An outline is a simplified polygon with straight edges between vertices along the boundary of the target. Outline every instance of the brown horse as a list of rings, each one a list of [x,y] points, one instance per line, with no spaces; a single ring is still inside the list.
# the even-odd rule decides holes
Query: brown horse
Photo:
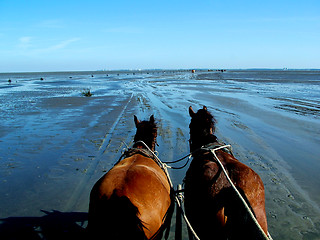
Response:
[[[197,234],[201,240],[208,239],[265,239],[267,232],[267,220],[265,210],[265,196],[263,183],[259,175],[250,168],[236,159],[231,153],[221,149],[216,151],[215,154],[221,162],[233,183],[251,209],[261,227],[259,231],[257,226],[246,210],[240,199],[231,186],[221,167],[215,159],[213,153],[207,149],[223,146],[217,142],[217,138],[214,134],[216,121],[212,115],[208,112],[205,106],[196,113],[189,106],[189,113],[191,117],[190,130],[190,149],[193,154],[193,159],[187,172],[184,180],[185,186],[185,210],[191,224]]]
[[[169,226],[172,212],[172,191],[166,175],[153,158],[154,156],[141,141],[143,141],[153,152],[155,148],[157,133],[157,127],[152,114],[149,121],[139,121],[135,115],[134,119],[137,130],[135,136],[133,149],[126,151],[124,159],[120,161],[94,185],[90,195],[88,230],[89,235],[99,238],[110,239],[160,239],[165,228]]]

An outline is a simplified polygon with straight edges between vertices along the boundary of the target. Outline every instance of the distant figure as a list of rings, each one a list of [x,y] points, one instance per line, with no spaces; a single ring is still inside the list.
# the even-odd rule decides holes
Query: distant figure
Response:
[[[195,73],[195,70],[192,70],[192,73]]]
[[[43,81],[45,79],[41,77],[40,80]]]
[[[10,78],[8,81],[9,84],[12,82]]]

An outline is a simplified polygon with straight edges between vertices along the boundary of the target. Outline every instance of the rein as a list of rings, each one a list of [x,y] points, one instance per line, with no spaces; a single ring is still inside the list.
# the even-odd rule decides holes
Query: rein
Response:
[[[181,167],[177,167],[169,166],[168,167],[175,170],[183,169],[189,162],[192,156],[192,153],[189,154],[177,160],[173,161],[164,161],[163,163],[167,164],[171,164],[179,162],[187,158],[188,158],[187,162],[183,165]]]
[[[185,167],[189,162],[192,156],[193,156],[197,153],[206,150],[204,151],[209,151],[209,149],[214,149],[219,148],[219,149],[216,150],[220,150],[219,146],[220,148],[221,146],[225,146],[229,147],[227,149],[223,148],[221,148],[229,154],[233,156],[234,156],[233,154],[231,145],[223,145],[219,143],[210,143],[210,144],[200,147],[202,148],[197,149],[194,151],[179,159],[174,161],[163,161],[163,163],[170,164],[177,163],[187,158],[189,159],[187,161],[183,166],[179,167],[168,166],[169,168],[174,169],[181,169]]]

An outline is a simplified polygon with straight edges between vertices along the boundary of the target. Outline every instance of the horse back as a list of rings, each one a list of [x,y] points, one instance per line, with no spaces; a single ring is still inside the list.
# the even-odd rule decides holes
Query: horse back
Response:
[[[116,191],[118,195],[126,195],[130,199],[138,204],[145,202],[147,198],[157,196],[160,194],[164,194],[168,195],[170,192],[170,186],[165,174],[159,166],[151,159],[138,154],[137,154],[125,159],[124,159],[117,164],[97,182],[95,187],[98,188],[99,194],[109,197]],[[140,197],[140,201],[136,199]]]
[[[130,204],[129,211],[120,218],[124,219],[128,214],[137,216],[143,225],[143,231],[148,239],[156,233],[162,225],[164,219],[171,204],[171,200],[170,193],[171,189],[165,174],[159,166],[151,159],[136,153],[135,155],[122,160],[118,163],[95,184],[90,195],[89,216],[89,220],[95,218],[95,214],[104,209],[104,206],[110,206],[111,209],[116,209],[127,208]],[[105,213],[105,218],[113,217],[108,209],[109,213]],[[121,201],[115,201],[111,199],[122,199]],[[120,213],[113,212],[114,216]],[[117,224],[115,220],[111,224]],[[124,206],[120,206],[122,201]],[[136,221],[130,221],[129,224]],[[123,199],[128,199],[125,202]]]
[[[205,239],[212,234],[212,230],[214,227],[217,239],[225,239],[228,234],[228,228],[232,228],[237,224],[234,222],[243,222],[243,208],[239,207],[241,204],[222,170],[209,153],[194,159],[187,172],[185,180],[185,199],[186,213],[190,216],[192,223],[196,225],[199,230],[200,236]],[[223,165],[232,181],[252,209],[258,221],[266,233],[267,231],[267,224],[265,210],[265,205],[264,186],[262,181],[258,174],[249,167],[242,163],[228,153],[221,151],[217,151],[216,154]],[[243,230],[238,226],[238,231]],[[238,232],[234,228],[232,232]]]

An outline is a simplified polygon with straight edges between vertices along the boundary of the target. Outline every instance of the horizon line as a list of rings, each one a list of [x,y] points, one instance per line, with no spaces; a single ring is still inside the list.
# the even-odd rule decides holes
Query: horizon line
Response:
[[[136,71],[140,72],[147,71],[180,71],[178,70],[185,71],[190,71],[195,70],[202,71],[206,71],[211,70],[209,71],[222,70],[274,70],[281,70],[285,71],[300,70],[319,70],[320,72],[320,68],[268,68],[260,67],[262,68],[254,67],[252,68],[157,68],[135,69],[114,69],[82,70],[64,70],[42,71],[16,71],[0,72],[0,74],[9,74],[30,73],[61,73],[82,72],[108,72],[127,71],[131,71],[129,72]]]

